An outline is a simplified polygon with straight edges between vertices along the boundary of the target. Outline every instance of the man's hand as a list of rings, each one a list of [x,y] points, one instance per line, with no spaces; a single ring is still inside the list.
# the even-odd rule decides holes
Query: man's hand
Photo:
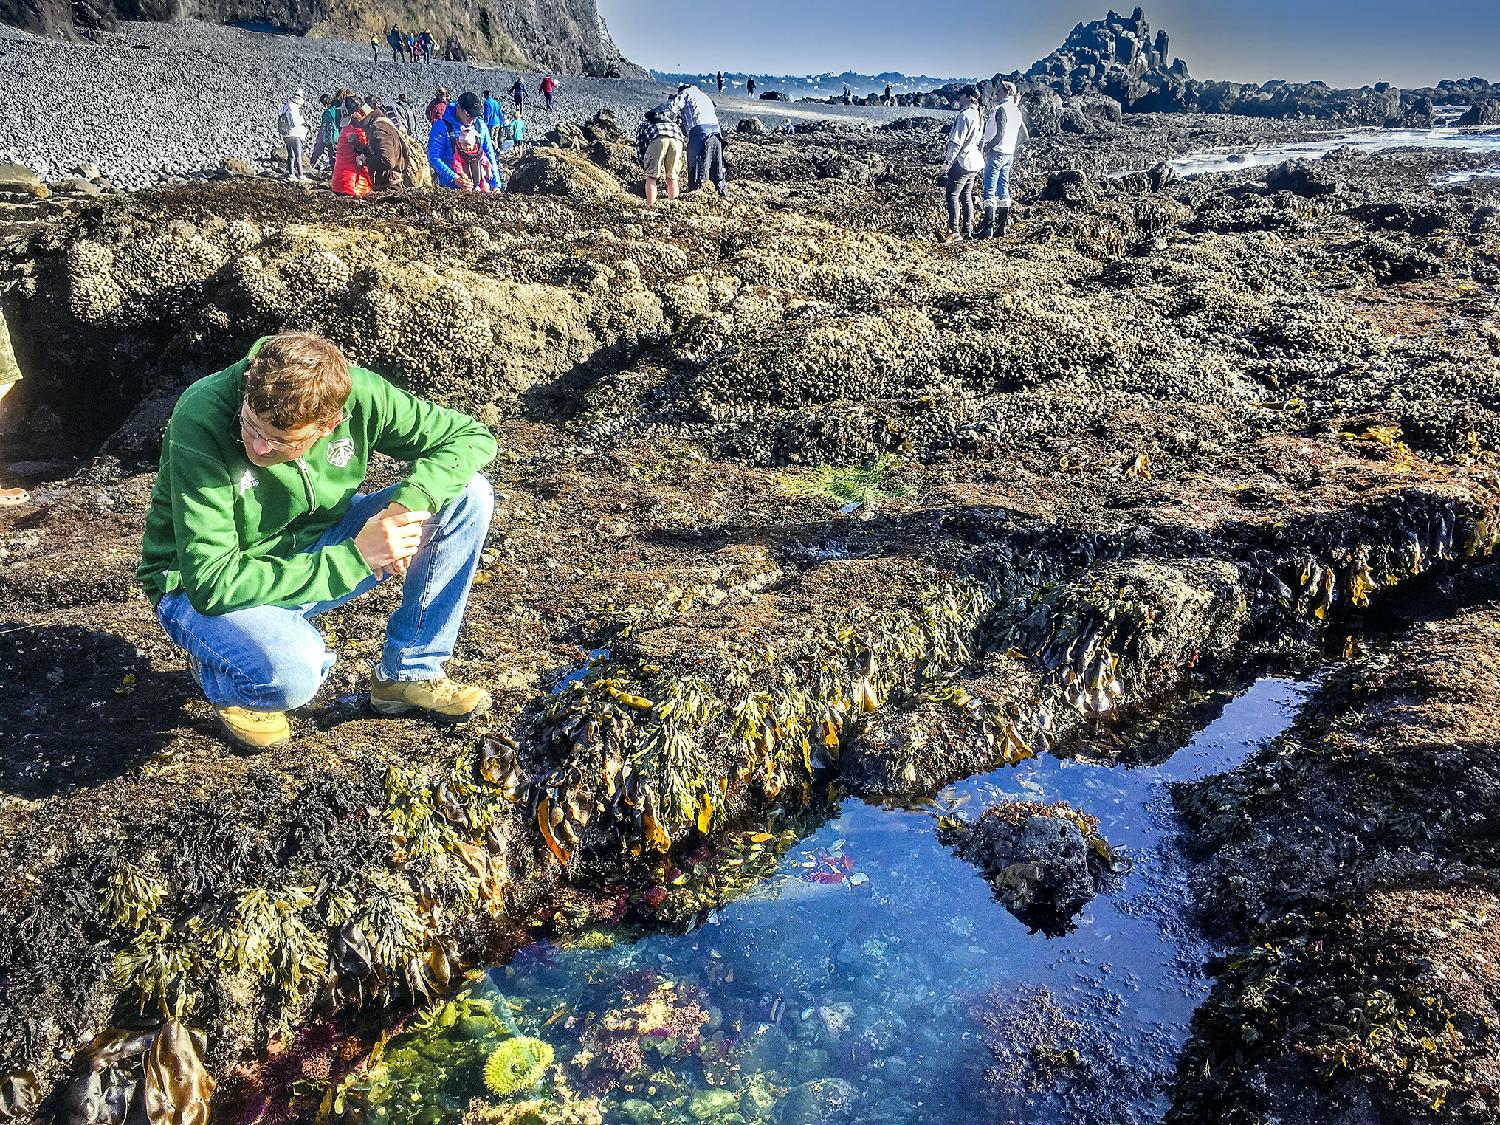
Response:
[[[377,578],[405,574],[411,560],[420,549],[426,538],[425,522],[431,518],[431,513],[423,511],[411,511],[398,504],[392,504],[369,519],[355,538],[356,547]]]

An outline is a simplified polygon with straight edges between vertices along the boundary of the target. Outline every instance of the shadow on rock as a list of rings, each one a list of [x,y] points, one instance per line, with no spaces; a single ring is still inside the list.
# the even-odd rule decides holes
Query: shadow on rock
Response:
[[[184,677],[151,672],[148,659],[123,637],[76,626],[35,627],[12,621],[0,621],[0,675],[7,687],[0,699],[0,721],[9,734],[4,755],[0,757],[0,791],[30,800],[89,787],[121,775],[151,759],[164,747],[171,731],[179,726]]]

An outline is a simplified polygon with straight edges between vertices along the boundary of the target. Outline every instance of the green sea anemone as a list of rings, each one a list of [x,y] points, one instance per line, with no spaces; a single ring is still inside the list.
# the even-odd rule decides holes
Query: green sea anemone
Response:
[[[530,1089],[538,1084],[554,1057],[553,1048],[543,1040],[527,1037],[517,1037],[505,1041],[488,1056],[484,1069],[484,1081],[489,1091],[500,1096],[508,1096]]]

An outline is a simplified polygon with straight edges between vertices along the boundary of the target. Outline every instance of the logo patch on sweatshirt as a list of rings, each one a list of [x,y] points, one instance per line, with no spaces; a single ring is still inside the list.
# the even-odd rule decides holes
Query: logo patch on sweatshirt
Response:
[[[355,451],[355,446],[352,438],[342,438],[331,442],[327,449],[327,460],[330,465],[339,468],[347,466],[353,458]]]
[[[239,479],[238,484],[238,489],[239,495],[243,496],[247,491],[254,489],[258,485],[258,481],[252,469],[246,469]]]

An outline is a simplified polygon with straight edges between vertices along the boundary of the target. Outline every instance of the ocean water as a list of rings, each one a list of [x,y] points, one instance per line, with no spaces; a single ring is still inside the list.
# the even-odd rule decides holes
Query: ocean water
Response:
[[[1183,177],[1277,165],[1290,159],[1318,159],[1337,149],[1346,148],[1362,154],[1406,147],[1500,155],[1500,132],[1475,133],[1450,127],[1441,127],[1428,130],[1399,130],[1369,129],[1338,133],[1321,139],[1252,149],[1212,150],[1190,154],[1170,162],[1173,169]],[[1445,177],[1443,182],[1457,182],[1483,173],[1456,173],[1451,177]]]
[[[817,829],[797,839],[766,838],[777,852],[770,875],[684,933],[593,934],[571,947],[541,941],[468,982],[452,1002],[389,1040],[365,1076],[345,1088],[336,1107],[349,1120],[398,1125],[455,1121],[477,1100],[509,1120],[580,1122],[589,1119],[638,1125],[708,1122],[774,1125],[1003,1122],[1067,1125],[1160,1121],[1164,1094],[1194,1010],[1208,992],[1203,966],[1213,952],[1186,922],[1190,904],[1167,791],[1171,783],[1227,770],[1288,726],[1307,686],[1269,677],[1234,699],[1178,750],[1124,747],[1127,766],[1045,757],[952,785],[931,807],[892,809],[849,798]],[[976,870],[938,841],[937,817],[972,817],[992,802],[1063,800],[1099,818],[1102,835],[1129,859],[1129,871],[1084,908],[1071,932],[1053,937],[1031,931],[1000,904]]]

